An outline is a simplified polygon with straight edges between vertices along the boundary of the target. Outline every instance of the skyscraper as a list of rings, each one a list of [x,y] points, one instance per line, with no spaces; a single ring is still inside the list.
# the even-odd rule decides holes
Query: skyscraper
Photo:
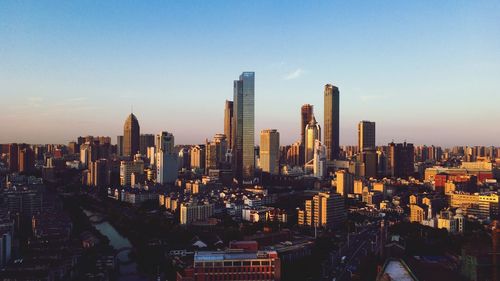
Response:
[[[368,150],[375,150],[376,146],[376,137],[375,122],[365,121],[361,121],[358,125],[358,146],[359,152],[362,152]]]
[[[233,142],[233,136],[232,132],[233,122],[233,101],[226,100],[225,104],[224,113],[224,133],[226,136],[229,148],[232,148]]]
[[[221,169],[226,159],[227,147],[227,140],[225,134],[215,134],[213,141],[206,141],[205,152],[206,152],[205,157],[205,163],[206,175],[211,170]]]
[[[253,180],[254,176],[255,160],[254,156],[255,106],[255,93],[254,89],[255,79],[255,72],[244,72],[240,75],[239,80],[234,81],[233,123],[234,128],[233,135],[234,140],[233,147],[233,170],[235,173],[235,177],[243,183],[249,183]]]
[[[413,144],[404,142],[405,143],[397,143],[391,142],[389,145],[389,169],[391,177],[397,177],[406,178],[414,174],[414,148]]]
[[[123,148],[123,155],[126,156],[132,157],[139,152],[140,146],[139,148],[140,140],[140,128],[139,123],[135,115],[131,113],[126,120],[124,125]]]
[[[305,147],[306,133],[306,127],[311,121],[313,117],[313,105],[308,104],[304,104],[301,108],[301,131],[300,129],[301,135],[301,146],[303,151]],[[300,154],[300,165],[306,164],[304,162],[304,152]]]
[[[262,171],[267,172],[273,174],[279,174],[279,161],[280,157],[279,144],[279,132],[274,129],[267,129],[261,131],[260,145],[260,160]]]
[[[306,127],[306,133],[305,146],[304,152],[305,154],[304,159],[306,165],[309,161],[313,160],[314,154],[315,141],[317,140],[321,140],[321,128],[317,122],[314,116],[313,116],[310,122]]]
[[[117,137],[117,155],[119,156],[123,156],[124,151],[123,148],[124,140],[124,136],[120,136],[122,135],[118,136]]]
[[[166,132],[162,132],[156,136],[156,154],[157,162],[156,160],[157,172],[157,183],[163,184],[168,183],[173,183],[177,178],[178,173],[177,154],[175,151],[175,147],[174,138],[173,134]]]
[[[339,145],[339,90],[337,87],[330,84],[326,84],[324,91],[324,128],[325,132],[324,143],[327,149],[327,160],[331,160],[338,159],[340,150]]]
[[[152,134],[142,134],[140,135],[139,150],[142,155],[146,155],[148,146],[149,147],[154,147],[155,145],[155,136]]]

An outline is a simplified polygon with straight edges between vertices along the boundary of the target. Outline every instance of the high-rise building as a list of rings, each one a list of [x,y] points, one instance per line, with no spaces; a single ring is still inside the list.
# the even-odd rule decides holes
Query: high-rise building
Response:
[[[221,169],[225,162],[227,150],[227,140],[225,134],[215,134],[213,141],[206,140],[205,153],[206,151],[205,158],[205,165],[206,175],[211,170]]]
[[[18,171],[21,173],[29,173],[33,171],[34,170],[35,156],[34,151],[32,150],[30,146],[26,145],[19,147],[18,156]]]
[[[132,179],[144,174],[144,163],[141,159],[136,159],[132,161],[121,161],[120,164],[120,182],[121,186],[131,186],[132,184]]]
[[[117,136],[117,155],[119,156],[123,156],[124,154],[123,146],[124,144],[124,136]]]
[[[348,194],[354,193],[354,179],[353,175],[343,170],[340,170],[335,173],[336,175],[337,193],[338,193],[346,198]]]
[[[124,125],[123,148],[123,156],[133,157],[137,153],[138,153],[140,149],[139,144],[140,146],[140,128],[139,123],[135,115],[131,113],[126,120]]]
[[[149,147],[151,147],[155,146],[155,136],[152,134],[142,134],[140,135],[139,148],[140,154],[145,155],[146,155],[148,146]]]
[[[228,144],[228,148],[231,149],[233,144],[233,115],[233,101],[226,100],[225,104],[224,113],[224,133],[226,137]]]
[[[109,184],[109,180],[107,164],[107,160],[105,159],[100,159],[98,160],[90,163],[89,168],[89,177],[87,181],[90,186],[101,187],[105,186],[105,185]]]
[[[341,224],[345,221],[347,216],[343,197],[340,194],[331,192],[320,192],[310,200],[306,200],[305,205],[305,210],[298,210],[299,221],[299,225],[306,226],[316,227],[333,228]]]
[[[301,131],[301,145],[303,151],[305,147],[306,137],[306,126],[312,121],[313,115],[313,105],[309,104],[304,104],[301,108],[301,125],[300,123],[301,128],[300,133]],[[300,156],[300,165],[304,165],[305,164],[304,159],[304,153],[302,152]]]
[[[313,160],[314,154],[314,148],[316,140],[321,140],[321,128],[317,122],[314,116],[313,116],[311,120],[307,126],[306,127],[306,132],[305,147],[304,154],[305,152],[304,160],[306,164],[312,160]]]
[[[376,139],[375,122],[365,121],[361,121],[358,125],[358,148],[361,153],[367,150],[375,150],[376,148]]]
[[[314,148],[313,167],[313,172],[315,177],[320,178],[320,179],[324,177],[326,173],[326,147],[319,141],[321,140],[317,140],[316,139]]]
[[[157,182],[161,184],[172,183],[177,179],[178,173],[177,152],[176,154],[175,147],[174,138],[173,134],[166,132],[162,132],[156,136],[156,154]]]
[[[182,203],[180,207],[180,224],[185,225],[190,224],[193,222],[206,220],[214,214],[214,204],[208,204],[186,203]]]
[[[199,169],[204,170],[205,168],[205,145],[197,145],[193,147],[192,146],[190,154],[191,158],[191,162],[190,164],[192,169]]]
[[[11,144],[10,143],[8,148],[9,152],[9,159],[8,157],[9,164],[9,168],[10,172],[17,172],[19,167],[18,162],[18,144],[14,143]]]
[[[267,129],[261,131],[260,146],[260,160],[262,171],[267,172],[273,174],[279,174],[279,162],[280,158],[279,143],[279,132],[275,129]]]
[[[339,97],[339,90],[337,87],[330,84],[325,85],[324,94],[324,143],[327,149],[327,160],[331,161],[339,158],[340,151],[339,136],[339,120],[340,116]]]
[[[395,177],[406,178],[414,174],[414,148],[413,144],[404,142],[405,143],[397,143],[391,142],[389,145],[389,166],[390,176]]]
[[[254,141],[255,121],[255,72],[244,72],[240,75],[239,80],[234,81],[233,123],[234,128],[233,135],[234,139],[233,148],[233,170],[237,179],[242,183],[249,183],[254,179],[255,159]]]
[[[286,159],[287,159],[286,163],[292,166],[292,167],[296,166],[300,166],[300,158],[302,157],[302,160],[304,156],[299,156],[304,154],[303,149],[300,149],[302,145],[300,141],[296,141],[298,142],[293,143],[287,151]]]

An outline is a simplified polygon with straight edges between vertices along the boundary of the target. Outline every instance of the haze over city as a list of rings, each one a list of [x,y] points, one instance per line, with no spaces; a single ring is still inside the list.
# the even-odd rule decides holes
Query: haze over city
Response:
[[[317,121],[323,126],[323,86],[330,82],[340,88],[340,144],[356,144],[356,125],[361,120],[377,121],[377,144],[407,140],[417,144],[454,145],[498,145],[500,133],[499,89],[500,57],[500,3],[493,1],[441,1],[432,5],[426,1],[396,3],[389,1],[339,3],[330,1],[313,2],[249,1],[236,2],[210,1],[166,2],[87,1],[83,2],[35,1],[1,1],[0,6],[0,93],[3,107],[0,116],[0,142],[65,143],[80,135],[120,135],[132,105],[141,125],[141,132],[156,134],[163,130],[174,132],[178,144],[202,143],[216,132],[222,132],[224,101],[233,97],[232,81],[243,71],[255,71],[255,105],[256,133],[266,128],[278,128],[283,145],[298,140],[301,104],[314,104]]]

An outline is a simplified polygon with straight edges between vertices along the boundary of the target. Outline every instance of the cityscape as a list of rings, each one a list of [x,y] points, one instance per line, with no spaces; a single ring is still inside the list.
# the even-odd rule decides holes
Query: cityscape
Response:
[[[385,86],[384,95],[376,89],[355,99],[358,74],[341,75],[342,69],[311,79],[325,66],[336,68],[325,52],[317,67],[306,63],[278,79],[268,77],[270,70],[260,64],[262,50],[273,53],[272,40],[284,40],[296,19],[308,27],[291,33],[305,38],[315,31],[338,32],[315,24],[327,20],[309,16],[309,12],[326,15],[324,10],[349,11],[359,22],[368,22],[369,9],[333,2],[311,7],[299,1],[287,3],[264,2],[231,4],[197,2],[183,3],[97,3],[5,2],[0,4],[0,17],[6,20],[0,31],[8,44],[0,49],[5,68],[0,65],[0,91],[2,103],[0,118],[0,281],[176,281],[218,280],[423,281],[444,280],[477,281],[500,280],[500,146],[498,96],[499,53],[489,49],[500,45],[490,34],[498,34],[500,25],[490,27],[488,19],[500,6],[487,1],[470,4],[452,2],[430,8],[413,3],[373,5],[383,19],[398,10],[419,19],[405,28],[426,28],[421,40],[435,39],[430,30],[462,20],[461,11],[485,16],[460,26],[465,33],[483,29],[483,46],[475,51],[491,56],[491,62],[475,69],[487,97],[455,91],[457,86],[467,92],[478,78],[455,80],[421,96],[429,105],[423,106],[410,98],[412,91],[390,95],[393,86],[414,87],[403,80]],[[131,57],[107,69],[90,52],[104,52],[109,56],[130,54],[127,48],[107,47],[119,37],[157,42],[156,28],[173,32],[175,39],[187,43],[171,55],[172,63],[183,57],[188,68],[197,65],[208,73],[193,70],[193,74],[164,70],[164,77],[148,85],[122,77],[129,70],[141,80],[156,76],[154,67],[144,69]],[[222,58],[235,46],[223,38],[233,27],[218,26],[218,17],[235,24],[254,19],[255,26],[244,26],[235,38],[242,46],[253,38],[263,45],[254,55],[244,47],[240,49],[243,63]],[[217,45],[223,55],[216,61],[199,59],[199,51],[188,44],[192,36],[206,39],[205,31],[218,38],[203,43]],[[424,25],[421,12],[439,11],[443,17]],[[77,91],[102,89],[79,98],[67,93],[67,82]],[[165,84],[183,85],[188,80],[190,90],[163,90]],[[123,87],[151,89],[130,94],[115,92]],[[53,50],[46,50],[37,32],[48,37]],[[452,51],[459,57],[470,52],[469,45]],[[348,16],[345,27],[360,32]],[[35,70],[50,61],[54,69]],[[202,100],[192,89],[203,92],[210,100]],[[282,21],[276,19],[282,10],[290,13]],[[78,35],[91,38],[83,47]],[[380,30],[398,28],[384,22]],[[69,36],[52,42],[54,34]],[[451,79],[452,69],[439,79]],[[422,52],[419,46],[404,52]],[[429,69],[430,77],[442,70]],[[258,39],[270,30],[270,37]],[[237,12],[228,19],[223,14]],[[150,58],[147,50],[140,58]],[[133,24],[124,20],[134,16]],[[451,8],[451,17],[443,16]],[[306,58],[313,60],[314,50]],[[100,83],[87,83],[96,78]]]

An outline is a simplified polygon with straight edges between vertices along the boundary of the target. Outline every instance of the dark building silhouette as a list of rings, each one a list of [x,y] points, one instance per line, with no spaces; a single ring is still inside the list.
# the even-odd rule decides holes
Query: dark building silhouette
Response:
[[[10,172],[17,172],[18,170],[18,145],[15,143],[11,143],[13,144],[9,144],[9,167]]]
[[[154,147],[155,145],[155,136],[152,134],[142,134],[141,133],[140,138],[139,150],[142,155],[146,155],[147,153],[147,148],[150,147]]]
[[[407,178],[414,174],[414,148],[413,144],[404,142],[405,143],[397,143],[391,142],[389,145],[389,166],[390,176],[400,178]]]

